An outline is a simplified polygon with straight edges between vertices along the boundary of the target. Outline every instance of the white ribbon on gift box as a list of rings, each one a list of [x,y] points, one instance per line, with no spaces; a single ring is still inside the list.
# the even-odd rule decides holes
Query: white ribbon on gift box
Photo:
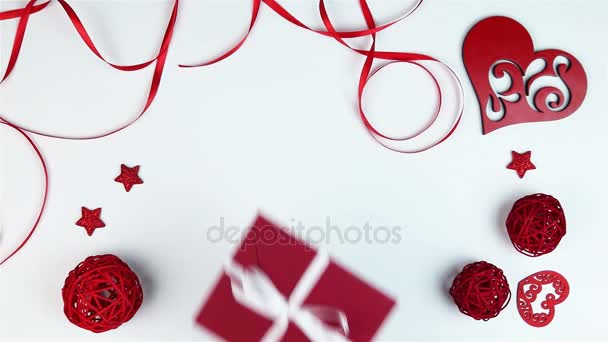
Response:
[[[271,342],[279,341],[286,333],[290,321],[297,325],[309,339],[316,342],[329,341],[337,341],[341,342],[348,341],[349,328],[347,318],[344,312],[332,307],[318,306],[302,306],[303,301],[313,288],[329,264],[329,256],[324,253],[318,253],[299,281],[288,299],[276,288],[268,276],[258,268],[253,267],[246,269],[234,262],[225,266],[225,272],[230,277],[233,296],[238,303],[274,321],[274,323],[261,340]],[[339,329],[329,326],[325,322],[335,323]]]

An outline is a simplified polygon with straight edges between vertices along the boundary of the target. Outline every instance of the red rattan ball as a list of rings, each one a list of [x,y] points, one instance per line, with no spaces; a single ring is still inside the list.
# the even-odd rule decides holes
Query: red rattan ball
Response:
[[[511,240],[515,248],[523,254],[532,257],[537,257],[552,252],[558,245],[563,237],[566,233],[566,222],[563,209],[559,201],[551,196],[543,194],[534,194],[522,198],[516,201],[506,221],[506,227]]]
[[[124,262],[114,255],[101,255],[89,257],[78,265],[75,269],[71,271],[66,279],[62,292],[64,304],[64,312],[69,321],[82,328],[97,333],[104,332],[118,327],[132,318],[141,306],[143,298],[143,294],[138,277]]]
[[[465,266],[461,273],[456,276],[451,287],[449,292],[461,312],[477,320],[482,320],[486,321],[497,316],[508,304],[511,296],[508,282],[501,269],[491,264],[484,261],[480,261]]]

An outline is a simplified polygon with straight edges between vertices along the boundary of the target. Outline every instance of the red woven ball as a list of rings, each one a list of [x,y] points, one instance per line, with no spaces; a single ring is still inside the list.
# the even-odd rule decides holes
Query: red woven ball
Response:
[[[543,194],[534,194],[522,198],[516,201],[506,221],[506,227],[511,240],[515,248],[523,254],[532,257],[537,257],[552,252],[558,245],[563,237],[566,233],[566,222],[562,206],[558,200],[551,196]]]
[[[132,318],[141,306],[143,298],[143,294],[138,277],[124,262],[114,255],[101,255],[89,257],[78,265],[75,269],[71,271],[66,279],[62,292],[64,304],[64,312],[69,321],[82,328],[97,333],[104,332],[118,327]]]
[[[497,316],[508,304],[511,296],[508,282],[501,269],[485,261],[481,261],[465,266],[461,273],[456,276],[451,287],[449,292],[461,312],[477,320],[482,320],[486,321]]]

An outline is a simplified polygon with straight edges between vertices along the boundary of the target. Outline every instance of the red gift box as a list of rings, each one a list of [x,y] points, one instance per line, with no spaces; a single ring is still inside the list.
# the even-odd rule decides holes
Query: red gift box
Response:
[[[313,276],[312,282],[297,306],[303,308],[319,307],[330,308],[344,315],[348,323],[345,339],[353,341],[370,341],[395,305],[394,300],[333,261],[327,258],[317,275]],[[316,250],[264,218],[259,216],[247,234],[233,258],[232,263],[243,269],[258,269],[270,280],[279,294],[290,302],[297,287],[311,280],[309,276],[313,268],[319,268],[320,253]],[[276,319],[263,314],[238,300],[233,291],[234,281],[229,272],[225,270],[198,314],[195,322],[227,341],[258,341],[268,338],[267,334],[275,325]],[[310,341],[310,333],[304,330],[290,318],[280,336],[282,341]]]

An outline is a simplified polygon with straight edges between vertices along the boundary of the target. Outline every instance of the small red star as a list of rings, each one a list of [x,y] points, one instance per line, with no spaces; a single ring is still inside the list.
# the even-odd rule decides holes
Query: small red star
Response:
[[[138,184],[143,184],[143,180],[138,176],[138,174],[140,167],[139,165],[131,168],[121,163],[121,174],[115,178],[115,181],[123,184],[127,192],[129,192],[133,186],[133,185]]]
[[[521,154],[514,151],[512,151],[512,161],[507,167],[507,169],[515,170],[521,179],[524,177],[527,171],[536,169],[535,165],[530,161],[532,151],[528,151]]]
[[[82,207],[82,217],[75,224],[79,226],[84,227],[90,237],[96,229],[105,227],[105,223],[100,219],[101,208],[96,208],[98,209],[91,210],[85,207]]]

